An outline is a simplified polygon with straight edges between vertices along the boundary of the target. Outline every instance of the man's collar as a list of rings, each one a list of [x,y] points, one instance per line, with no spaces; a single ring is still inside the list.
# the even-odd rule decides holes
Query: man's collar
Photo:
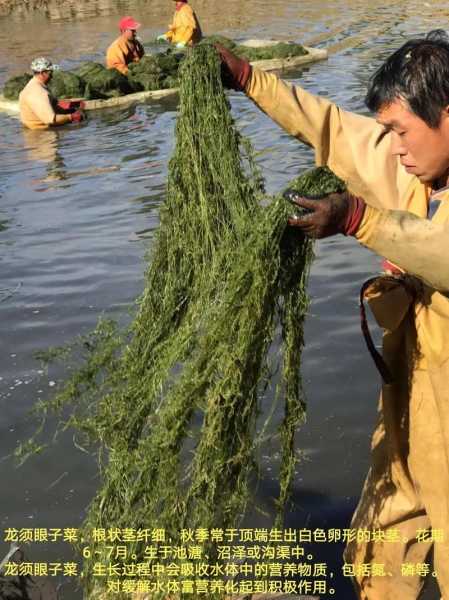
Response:
[[[439,199],[443,196],[446,196],[449,192],[449,185],[446,185],[442,187],[437,189],[432,188],[431,191],[431,198],[434,199]]]

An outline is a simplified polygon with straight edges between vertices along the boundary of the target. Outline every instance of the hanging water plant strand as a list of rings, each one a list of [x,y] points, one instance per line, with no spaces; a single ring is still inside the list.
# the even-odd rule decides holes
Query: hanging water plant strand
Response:
[[[289,495],[296,462],[295,434],[305,415],[300,369],[304,319],[308,308],[307,282],[313,245],[296,230],[285,227],[291,209],[281,196],[263,202],[263,183],[249,145],[236,130],[221,81],[219,60],[214,47],[204,44],[189,52],[180,70],[180,100],[175,149],[169,165],[167,196],[160,213],[160,224],[150,253],[144,293],[139,300],[137,315],[128,333],[122,334],[108,322],[101,322],[95,332],[82,342],[83,362],[64,383],[54,399],[38,408],[71,412],[63,427],[74,427],[83,437],[82,444],[89,442],[100,448],[101,483],[83,524],[87,538],[92,528],[163,528],[173,544],[180,544],[179,531],[183,528],[236,527],[241,521],[252,493],[250,480],[259,470],[259,445],[270,430],[263,417],[269,413],[271,395],[284,403],[284,414],[279,431],[281,454],[279,478],[278,515],[282,512]],[[299,193],[309,194],[342,190],[344,184],[326,169],[318,169],[293,182]],[[85,558],[84,578],[87,597],[105,591],[106,579],[94,579],[95,552],[103,553],[108,541],[91,541],[92,556]],[[143,561],[145,543],[136,539],[128,544],[129,554]]]

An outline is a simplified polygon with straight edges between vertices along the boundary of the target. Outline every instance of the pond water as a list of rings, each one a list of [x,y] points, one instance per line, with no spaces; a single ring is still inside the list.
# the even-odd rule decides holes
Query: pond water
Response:
[[[171,100],[94,114],[85,125],[46,132],[23,131],[18,121],[0,112],[0,450],[0,527],[77,527],[99,482],[94,458],[73,445],[71,433],[61,434],[52,449],[16,469],[10,456],[19,441],[27,439],[34,427],[25,416],[36,400],[48,398],[61,374],[56,370],[43,374],[34,352],[65,342],[92,329],[101,314],[126,323],[130,307],[143,288],[144,255],[158,222],[158,209],[164,198],[167,166],[173,147],[176,101]],[[297,437],[305,457],[296,474],[294,497],[296,506],[287,520],[290,526],[347,527],[369,465],[369,438],[375,422],[379,377],[366,350],[360,331],[356,294],[362,282],[378,270],[380,259],[357,245],[356,241],[337,238],[319,242],[309,287],[314,300],[307,323],[303,373],[307,384],[308,420]],[[267,38],[290,39],[330,50],[329,59],[283,76],[315,93],[327,96],[346,109],[365,113],[363,99],[368,79],[380,61],[410,36],[446,25],[448,12],[444,2],[358,0],[285,2],[280,0],[229,0],[226,5],[198,0],[192,2],[206,33],[219,33],[235,38]],[[8,76],[25,71],[34,56],[45,55],[67,68],[86,60],[103,60],[106,47],[115,36],[118,17],[130,13],[144,24],[139,37],[149,40],[164,31],[173,11],[173,1],[137,2],[100,0],[88,2],[48,2],[33,13],[17,1],[14,13],[0,18],[0,86]],[[313,153],[288,136],[243,96],[231,94],[232,110],[239,128],[252,141],[270,193],[279,190],[300,172],[313,165]],[[274,489],[267,447],[266,469],[258,489],[258,501],[271,513]],[[30,549],[32,558],[49,561],[72,556],[68,547],[55,544]],[[316,549],[316,555],[338,571],[341,548]],[[348,583],[337,579],[335,599],[351,598]],[[64,583],[62,598],[81,598],[81,592]],[[252,524],[264,523],[267,519],[256,514],[249,518]],[[440,597],[435,591],[428,591],[428,600]],[[8,547],[0,543],[0,560]]]

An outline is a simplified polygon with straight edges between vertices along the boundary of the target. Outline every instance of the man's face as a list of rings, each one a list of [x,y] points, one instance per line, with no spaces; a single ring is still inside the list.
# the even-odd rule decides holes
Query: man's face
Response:
[[[50,82],[53,76],[53,71],[43,71],[42,74],[42,78],[45,84]]]
[[[128,40],[134,40],[136,37],[136,30],[130,29],[126,29],[124,32],[125,38]]]
[[[396,99],[392,103],[381,108],[377,115],[377,122],[384,126],[391,136],[391,151],[393,155],[398,156],[406,171],[415,175],[424,183],[429,183],[444,177],[448,180],[449,174],[449,107],[442,110],[440,122],[437,128],[431,128],[419,117],[410,111],[406,102],[401,99]]]

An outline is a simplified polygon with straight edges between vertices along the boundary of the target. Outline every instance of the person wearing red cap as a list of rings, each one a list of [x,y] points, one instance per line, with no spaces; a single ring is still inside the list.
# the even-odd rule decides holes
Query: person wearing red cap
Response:
[[[142,25],[130,16],[124,16],[119,23],[120,35],[109,47],[107,51],[106,62],[107,69],[116,69],[125,76],[128,72],[128,65],[132,62],[138,62],[144,55],[144,49],[142,45],[136,38],[136,30]]]
[[[173,21],[166,33],[158,37],[158,41],[166,41],[180,48],[198,43],[202,37],[202,33],[200,25],[195,13],[186,0],[177,0],[175,10]]]

